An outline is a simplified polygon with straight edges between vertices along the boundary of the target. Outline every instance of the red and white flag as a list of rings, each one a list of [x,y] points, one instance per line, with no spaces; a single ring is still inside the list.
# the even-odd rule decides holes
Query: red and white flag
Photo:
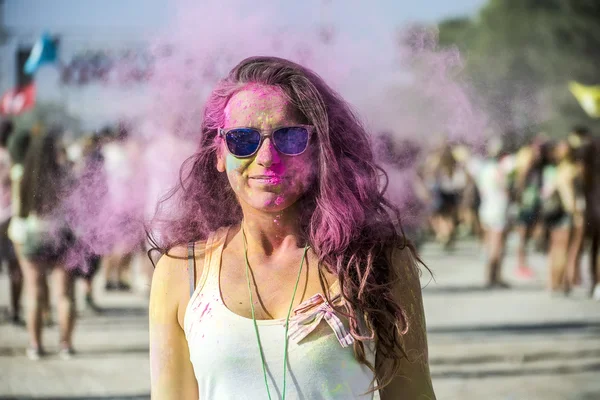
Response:
[[[0,115],[18,115],[30,109],[35,105],[36,95],[35,83],[32,83],[28,85],[17,89],[12,89],[8,91],[0,97]]]

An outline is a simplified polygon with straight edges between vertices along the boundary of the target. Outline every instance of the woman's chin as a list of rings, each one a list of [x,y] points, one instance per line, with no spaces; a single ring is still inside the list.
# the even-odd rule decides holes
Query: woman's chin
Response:
[[[295,201],[284,195],[268,192],[261,192],[263,193],[253,195],[251,199],[246,199],[246,203],[255,210],[270,213],[275,213],[283,211],[291,206]]]

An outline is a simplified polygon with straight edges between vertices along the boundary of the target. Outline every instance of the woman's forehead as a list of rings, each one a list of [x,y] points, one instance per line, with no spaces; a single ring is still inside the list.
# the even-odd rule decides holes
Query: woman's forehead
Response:
[[[257,85],[251,85],[233,95],[227,104],[224,111],[225,117],[225,122],[227,126],[239,126],[251,124],[277,124],[294,121],[294,113],[289,101],[283,90],[275,86]]]

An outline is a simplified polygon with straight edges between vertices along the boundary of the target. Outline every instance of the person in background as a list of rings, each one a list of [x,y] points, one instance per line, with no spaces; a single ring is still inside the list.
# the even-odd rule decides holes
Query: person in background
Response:
[[[486,288],[509,288],[508,284],[501,279],[501,270],[504,254],[508,222],[509,193],[508,176],[511,166],[503,158],[503,144],[500,138],[492,138],[488,144],[488,157],[479,163],[470,163],[469,169],[477,184],[481,198],[481,202],[479,210],[479,216],[484,233],[484,243],[487,254],[487,265]]]
[[[436,235],[437,240],[443,245],[445,249],[451,249],[454,242],[458,217],[458,208],[462,189],[464,189],[466,182],[466,175],[457,162],[453,154],[451,146],[444,146],[436,160],[429,175],[431,180],[431,187],[433,199],[431,223]]]
[[[571,165],[573,177],[574,202],[573,225],[572,231],[570,237],[566,269],[567,291],[581,283],[581,275],[580,264],[586,227],[586,210],[587,206],[586,199],[585,177],[586,173],[585,168],[586,167],[585,152],[591,140],[591,136],[589,130],[583,126],[575,126],[567,136],[567,141],[569,145],[571,156]]]
[[[460,196],[459,213],[460,227],[463,236],[470,236],[481,239],[483,234],[478,212],[481,201],[480,196],[475,179],[468,170],[468,166],[475,156],[466,146],[456,146],[453,152],[456,158],[465,174],[465,185]]]
[[[13,244],[8,235],[8,227],[13,213],[12,206],[12,195],[10,174],[12,162],[8,148],[8,142],[13,136],[14,127],[10,120],[5,120],[0,123],[0,270],[4,261],[8,267],[8,271],[10,286],[10,318],[12,323],[16,325],[24,325],[23,321],[21,317],[21,296],[23,285],[23,278],[21,270],[14,248]]]
[[[9,144],[9,151],[12,163],[10,171],[11,189],[11,200],[13,213],[13,217],[9,226],[9,239],[11,236],[11,231],[19,231],[19,226],[23,220],[18,217],[20,200],[20,184],[23,174],[25,158],[29,149],[32,138],[32,132],[25,130],[15,134]],[[44,325],[50,327],[54,325],[48,293],[47,283],[44,279],[43,283],[46,287],[43,292],[46,297],[42,300],[42,319]],[[23,275],[22,267],[21,269],[21,275]]]
[[[27,322],[30,343],[26,353],[31,360],[38,360],[45,354],[42,341],[42,314],[48,298],[47,276],[51,274],[56,286],[60,336],[60,356],[66,360],[73,355],[72,336],[75,320],[75,307],[73,277],[62,265],[65,255],[72,242],[72,237],[66,225],[62,207],[62,200],[68,190],[69,180],[65,166],[64,153],[61,147],[61,129],[52,129],[47,132],[33,138],[25,159],[17,190],[19,195],[14,209],[16,212],[9,226],[9,234],[15,246],[25,279],[25,290],[28,301]]]
[[[101,147],[102,137],[97,133],[85,139],[81,148],[81,157],[77,160],[74,170],[77,183],[71,193],[70,203],[74,206],[70,210],[71,223],[75,230],[76,247],[81,256],[81,265],[74,269],[75,276],[83,280],[85,301],[86,307],[93,312],[98,314],[104,310],[96,304],[93,291],[93,281],[100,267],[102,259],[98,249],[93,248],[98,246],[99,232],[103,223],[103,217],[101,210],[106,204],[108,191],[106,173],[104,167],[104,158]]]
[[[583,218],[576,205],[576,189],[577,167],[573,161],[572,150],[567,140],[561,140],[553,147],[554,165],[548,165],[544,170],[543,180],[544,184],[542,191],[542,211],[543,217],[550,231],[550,244],[548,256],[550,277],[549,278],[549,289],[552,294],[560,290],[567,294],[571,290],[571,284],[567,272],[568,256],[573,228],[576,223],[581,223]]]
[[[139,167],[139,152],[134,139],[130,137],[126,124],[119,124],[113,139],[102,146],[109,198],[107,204],[111,212],[107,224],[111,226],[112,232],[112,244],[110,252],[105,258],[105,291],[130,291],[132,282],[131,265],[135,255],[141,248],[143,241],[143,230],[137,220],[141,209],[142,196],[138,193],[132,196],[132,188],[138,187],[139,177],[135,169]]]
[[[586,203],[586,213],[585,217],[586,235],[590,240],[589,257],[589,269],[591,281],[589,294],[595,301],[600,301],[600,257],[598,257],[600,249],[600,173],[600,156],[600,137],[590,137],[584,149],[585,170],[585,176],[584,183]]]
[[[547,161],[543,156],[543,147],[544,143],[541,138],[522,147],[516,154],[514,193],[515,202],[517,205],[516,228],[519,238],[519,242],[517,250],[517,275],[524,278],[530,278],[534,275],[532,269],[529,267],[527,259],[527,246],[532,236],[535,229],[540,224],[540,215],[541,201],[540,194],[542,186],[542,173],[544,165]]]
[[[423,221],[426,217],[427,205],[430,201],[430,196],[426,187],[418,173],[417,169],[423,149],[419,142],[403,138],[394,138],[393,132],[383,131],[378,134],[375,149],[379,160],[384,168],[388,165],[392,167],[387,169],[391,179],[398,183],[405,190],[392,192],[388,195],[393,202],[400,205],[405,213],[403,216],[402,227],[406,235],[419,251],[425,239],[425,231],[423,227]]]

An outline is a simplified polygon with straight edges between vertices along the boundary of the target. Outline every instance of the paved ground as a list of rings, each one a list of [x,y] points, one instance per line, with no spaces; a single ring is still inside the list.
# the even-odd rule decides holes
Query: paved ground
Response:
[[[460,246],[455,253],[449,256],[431,246],[424,252],[425,261],[435,270],[436,282],[431,282],[424,290],[429,333],[431,369],[438,399],[581,399],[600,399],[600,303],[588,300],[581,291],[574,293],[572,298],[552,297],[544,290],[545,277],[545,259],[539,255],[531,256],[531,263],[537,273],[537,278],[529,282],[523,282],[514,277],[515,258],[509,256],[505,264],[505,277],[514,284],[513,290],[488,292],[480,289],[483,279],[483,256],[476,245],[467,243]]]
[[[430,281],[426,273],[423,278],[429,334],[432,373],[438,399],[463,399],[547,400],[562,399],[587,400],[600,399],[600,303],[586,299],[580,291],[569,298],[549,296],[544,290],[545,269],[543,256],[532,256],[531,263],[538,273],[538,278],[528,282],[519,281],[512,272],[515,262],[512,256],[506,260],[505,277],[515,285],[512,290],[490,292],[481,290],[483,279],[483,255],[476,243],[459,243],[454,253],[447,254],[434,245],[425,246],[423,257],[434,272],[436,281]],[[102,316],[92,316],[83,312],[77,328],[75,344],[80,354],[74,359],[66,362],[54,357],[35,363],[25,359],[23,351],[26,345],[24,330],[5,323],[2,311],[7,305],[6,277],[0,274],[0,399],[24,398],[69,399],[149,399],[149,381],[146,295],[107,295],[98,289],[99,301],[106,311]],[[56,327],[45,332],[45,341],[50,351],[56,351],[57,336]],[[100,290],[102,283],[99,278],[97,285]]]

